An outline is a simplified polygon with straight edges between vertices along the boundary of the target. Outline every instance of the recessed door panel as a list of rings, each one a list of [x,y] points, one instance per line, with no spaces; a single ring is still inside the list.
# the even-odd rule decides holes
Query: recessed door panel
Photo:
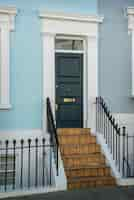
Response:
[[[80,88],[80,84],[78,83],[62,83],[64,84],[60,83],[62,84],[59,83],[58,95],[63,96],[75,96],[73,97],[78,96],[82,95],[81,94]]]
[[[73,104],[69,105],[65,106],[67,105],[61,105],[59,109],[59,117],[58,115],[59,120],[64,121],[66,120],[79,121],[81,120],[81,116],[79,115],[80,111],[80,107],[79,105],[75,106],[77,105],[71,105]]]

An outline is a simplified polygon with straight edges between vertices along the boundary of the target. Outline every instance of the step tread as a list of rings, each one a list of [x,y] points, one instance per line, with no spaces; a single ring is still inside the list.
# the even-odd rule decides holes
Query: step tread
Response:
[[[80,144],[74,144],[70,143],[72,144],[60,144],[61,147],[66,146],[64,147],[71,146],[91,146],[92,145],[101,147],[100,146],[100,145],[96,143],[87,144],[89,143],[83,144],[78,143]]]
[[[77,135],[85,133],[90,133],[91,131],[91,129],[89,128],[59,128],[58,127],[57,132],[59,135],[62,134],[66,135],[67,133],[68,135],[75,134]]]
[[[115,181],[115,178],[111,176],[106,176],[104,177],[76,177],[70,178],[68,179],[68,183],[76,182],[81,181],[96,181],[103,180],[101,181],[107,180],[111,180]]]
[[[64,163],[64,168],[67,178],[68,189],[84,188],[88,187],[107,186],[111,186],[116,185],[116,180],[112,175],[110,166],[106,164],[106,159],[104,155],[101,151],[101,145],[97,143],[96,136],[91,134],[91,129],[87,128],[83,129],[84,128],[59,128],[61,129],[57,129],[60,148],[62,159]]]
[[[61,145],[68,145],[66,144],[71,145],[72,144],[73,145],[78,144],[76,145],[82,144],[87,145],[94,144],[95,146],[96,142],[96,141],[93,140],[95,139],[86,139],[85,141],[81,139],[81,140],[78,141],[74,139],[71,140],[73,141],[64,140],[66,139],[62,140],[59,139],[60,146]]]
[[[78,154],[74,153],[68,154],[70,153],[65,154],[61,152],[61,154],[64,160],[64,154],[66,157],[66,155],[70,156],[74,155],[73,156],[81,155],[82,154],[83,156],[83,153],[77,153]],[[98,151],[96,152],[90,152],[84,153],[84,154],[88,156],[93,154],[100,153],[102,152]]]
[[[80,136],[78,137],[84,136],[93,137],[91,138],[95,138],[97,137],[88,133],[84,133],[80,134],[76,135],[78,134],[72,133],[71,135],[62,133],[63,134],[59,134],[58,137],[76,137]]]
[[[90,132],[91,128],[59,128],[56,130],[61,131],[72,130],[77,131],[75,130],[79,131],[78,130],[82,131],[85,130],[89,130]]]
[[[104,158],[105,160],[105,156],[100,152],[94,152],[96,153],[87,154],[83,154],[77,155],[79,154],[73,155],[66,155],[65,154],[64,159],[67,159],[78,158],[76,159],[81,158],[96,158],[97,156],[101,158],[99,159],[103,158],[102,159]]]
[[[89,166],[85,166],[73,167],[65,167],[65,170],[69,170],[68,171],[72,170],[76,170],[89,169],[110,169],[110,167],[106,165],[87,165]]]

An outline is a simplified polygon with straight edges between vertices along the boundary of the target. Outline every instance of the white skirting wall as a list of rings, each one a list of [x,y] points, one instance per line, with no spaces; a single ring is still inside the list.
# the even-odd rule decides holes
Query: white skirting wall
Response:
[[[117,123],[118,121],[119,126],[124,127],[122,126],[126,126],[127,130],[127,133],[130,135],[134,135],[134,114],[126,113],[113,113],[114,118],[115,117]]]
[[[114,160],[113,162],[113,159],[109,149],[103,136],[101,133],[96,133],[95,131],[91,131],[97,136],[97,140],[98,142],[101,146],[102,151],[106,157],[107,162],[110,166],[112,170],[113,175],[116,177],[117,183],[118,185],[122,185],[123,186],[127,185],[129,186],[134,185],[134,178],[122,178],[121,174],[118,171],[116,165]],[[115,118],[116,123],[121,127],[125,126],[126,128],[126,133],[131,136],[134,135],[134,114],[126,113],[112,113],[112,114]],[[130,152],[132,152],[132,142],[131,144],[130,142],[129,147]]]
[[[18,189],[12,192],[0,192],[0,199],[3,198],[18,196],[33,195],[31,194],[45,193],[57,191],[62,191],[67,189],[67,183],[62,160],[60,154],[60,150],[59,153],[59,176],[57,176],[56,171],[56,167],[53,152],[52,153],[52,173],[51,171],[52,177],[52,184],[50,187],[47,183],[48,180],[49,182],[49,168],[50,163],[49,152],[50,152],[49,147],[45,146],[45,169],[48,169],[48,172],[44,175],[46,175],[46,183],[44,187],[34,188],[27,189],[27,187],[22,190]],[[33,140],[31,144],[36,144],[34,142],[36,138],[38,138],[40,142],[44,137],[45,139],[45,145],[49,145],[49,140],[50,138],[48,133],[44,133],[41,129],[35,129],[31,130],[25,130],[5,131],[0,131],[0,148],[2,144],[5,149],[5,140],[9,140],[9,142],[11,145],[14,139],[17,141],[16,146],[20,146],[20,140],[24,138],[24,144],[27,145],[29,144],[27,142],[29,138]],[[15,179],[17,184],[19,185],[20,169],[20,151],[16,151],[16,174],[17,174]],[[31,149],[31,160],[33,164],[32,166],[31,164],[31,175],[33,172],[33,178],[31,178],[31,183],[34,178],[35,168],[34,169],[35,159],[35,154],[34,156],[35,148],[33,152]],[[28,156],[27,152],[23,152],[26,154],[23,154],[24,158],[23,163],[23,173],[27,171]],[[26,176],[24,177],[23,178],[23,184],[27,185],[27,176]],[[40,152],[42,156],[42,151],[43,150],[39,149],[39,154],[40,156]],[[40,160],[40,165],[42,166],[41,162]],[[9,150],[8,153],[10,153]]]

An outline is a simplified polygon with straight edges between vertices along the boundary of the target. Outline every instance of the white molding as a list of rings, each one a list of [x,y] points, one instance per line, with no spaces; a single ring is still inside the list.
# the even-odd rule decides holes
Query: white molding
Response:
[[[96,37],[96,33],[98,30],[98,24],[103,22],[103,17],[101,17],[94,15],[88,16],[73,14],[74,15],[68,14],[63,14],[48,12],[50,13],[43,11],[44,14],[40,14],[40,18],[42,23],[41,32],[41,33],[58,34],[56,35],[60,34],[74,36],[89,36]]]
[[[76,36],[70,36],[60,35],[56,35],[56,39],[60,39],[71,40],[77,40],[81,41],[82,39],[82,42],[84,38]]]
[[[132,93],[131,91],[131,96],[134,97],[134,27],[131,32],[131,69],[132,67],[131,72],[132,73],[131,76],[132,78],[131,83]]]
[[[7,6],[9,7],[4,6],[0,6],[0,13],[2,14],[15,15],[17,14],[17,10],[16,7],[11,7]]]
[[[84,125],[93,129],[95,125],[92,120],[94,111],[92,110],[93,104],[93,100],[98,94],[98,25],[103,22],[103,18],[95,15],[90,15],[88,16],[84,15],[80,15],[59,13],[45,12],[40,12],[41,26],[41,30],[43,42],[43,97],[44,101],[49,96],[52,103],[53,112],[55,109],[55,39],[57,35],[61,35],[74,37],[78,37],[85,40],[85,53],[84,64],[86,65],[84,71],[84,80],[89,83],[84,85],[84,99],[85,104],[84,113],[88,111],[88,117],[85,113]],[[44,105],[44,113],[46,113],[46,108]],[[44,118],[44,119],[46,123],[46,118]],[[46,129],[44,125],[45,131]]]
[[[128,24],[128,32],[131,37],[131,62],[132,68],[131,72],[132,70],[131,81],[131,95],[129,96],[134,97],[134,7],[129,7],[127,8]]]
[[[2,104],[4,105],[0,104],[0,110],[7,110],[12,108],[11,104]]]
[[[40,18],[50,19],[55,20],[70,21],[84,22],[88,22],[92,23],[90,22],[97,23],[102,23],[104,18],[103,16],[91,15],[85,15],[73,14],[69,14],[61,12],[54,12],[42,11],[44,12],[40,12]]]
[[[66,53],[79,54],[84,54],[86,52],[83,50],[65,50],[59,49],[61,50],[55,50],[56,53]]]
[[[132,31],[134,31],[134,7],[128,7],[127,9],[128,23],[128,29],[129,33]]]
[[[15,21],[15,17],[17,14],[17,9],[14,7],[0,7],[0,28],[1,26],[1,25],[6,24],[8,25],[8,29],[11,31],[14,31],[15,27],[14,23]]]
[[[127,14],[130,15],[134,15],[134,7],[128,7],[127,10]]]
[[[0,109],[8,109],[10,104],[10,31],[14,31],[15,27],[14,23],[15,21],[15,17],[17,13],[17,12],[16,8],[12,7],[0,7],[0,50],[1,48],[0,55]],[[7,104],[7,108],[6,106]]]

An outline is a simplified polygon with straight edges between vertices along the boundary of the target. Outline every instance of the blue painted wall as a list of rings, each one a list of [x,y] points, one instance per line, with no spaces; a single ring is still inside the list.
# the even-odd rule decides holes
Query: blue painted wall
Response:
[[[0,0],[0,6],[5,5],[11,6],[15,6],[18,10],[18,14],[16,18],[16,22],[15,31],[11,35],[11,84],[11,99],[12,109],[9,111],[0,111],[0,129],[2,130],[13,129],[11,130],[20,129],[28,129],[41,128],[41,115],[42,85],[42,48],[40,32],[40,22],[38,16],[39,15],[38,11],[43,9],[48,10],[53,10],[78,13],[93,14],[97,13],[97,5],[96,0],[59,0]]]
[[[131,98],[131,40],[128,34],[128,21],[126,15],[125,17],[124,9],[130,6],[134,6],[134,0],[98,0],[98,10],[99,14],[104,14],[104,21],[102,25],[100,25],[100,31],[99,54],[99,89],[100,95],[104,96],[105,98],[110,104],[113,112],[120,113],[134,113],[134,99]]]

